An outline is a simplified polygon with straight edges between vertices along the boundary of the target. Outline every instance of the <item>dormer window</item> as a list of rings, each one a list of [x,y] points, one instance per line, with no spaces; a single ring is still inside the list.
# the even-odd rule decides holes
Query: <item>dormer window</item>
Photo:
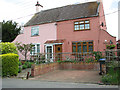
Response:
[[[74,22],[74,29],[75,31],[82,30],[89,30],[90,28],[90,21],[88,20],[83,20],[85,21],[81,20],[83,21],[78,21]]]
[[[31,36],[38,36],[39,34],[39,26],[35,26],[31,28]]]

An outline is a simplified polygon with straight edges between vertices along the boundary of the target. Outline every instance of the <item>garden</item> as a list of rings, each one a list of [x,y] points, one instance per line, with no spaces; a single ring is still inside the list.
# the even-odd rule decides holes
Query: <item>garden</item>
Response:
[[[44,67],[45,64],[49,66],[49,64],[55,62],[49,62],[49,59],[46,59],[45,56],[47,55],[43,54],[38,54],[31,58],[31,60],[27,60],[27,56],[32,49],[32,44],[24,44],[18,43],[16,44],[12,43],[6,42],[4,43],[0,43],[0,49],[1,53],[0,58],[0,67],[2,67],[2,77],[6,77],[17,76],[19,72],[20,73],[22,72],[20,71],[27,69],[27,68],[31,68],[32,65],[35,64],[39,65],[45,63],[43,64],[44,68],[48,66],[45,66]],[[90,69],[89,66],[94,65],[92,64],[98,63],[99,65],[99,60],[102,58],[106,58],[106,60],[105,64],[106,70],[104,74],[103,74],[101,79],[102,83],[107,84],[118,84],[120,82],[119,79],[120,73],[119,62],[116,57],[116,50],[115,52],[111,51],[109,52],[107,51],[103,53],[98,51],[97,52],[87,53],[83,55],[84,54],[75,54],[71,53],[65,54],[67,53],[62,53],[62,58],[59,58],[59,57],[55,55],[54,59],[56,60],[54,61],[60,65],[62,65],[65,69],[65,65],[71,64],[68,66],[72,65],[71,68],[72,66],[75,70],[77,67],[81,65],[82,68],[87,66],[84,65],[88,65],[88,67],[87,69]],[[25,60],[19,60],[18,50],[25,58]],[[114,45],[110,46],[107,46],[109,49],[114,47]],[[54,64],[51,65],[50,66],[52,70],[54,68]],[[96,67],[95,65],[93,68]],[[47,62],[45,61],[48,60]],[[78,66],[76,66],[77,64]]]

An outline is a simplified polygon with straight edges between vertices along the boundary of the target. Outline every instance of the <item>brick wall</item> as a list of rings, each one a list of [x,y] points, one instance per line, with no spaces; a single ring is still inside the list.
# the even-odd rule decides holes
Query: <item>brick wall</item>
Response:
[[[59,68],[62,70],[68,70],[66,69],[71,70],[99,70],[99,63],[84,63],[80,62],[82,63],[63,63],[59,64]]]
[[[32,65],[31,72],[31,76],[33,76],[33,77],[38,75],[45,74],[45,73],[53,71],[59,69],[59,64],[57,63],[51,63],[49,64],[44,64],[36,65]]]
[[[63,70],[99,70],[99,63],[84,63],[80,62],[82,63],[59,63],[61,64],[57,63],[44,64],[36,65],[32,65],[31,72],[31,76],[35,77],[33,76],[35,76],[44,74],[55,70],[60,70],[58,69]]]

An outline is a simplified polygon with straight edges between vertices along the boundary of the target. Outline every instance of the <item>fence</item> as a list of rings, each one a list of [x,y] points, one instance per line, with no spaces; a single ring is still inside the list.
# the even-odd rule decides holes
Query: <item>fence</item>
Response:
[[[101,58],[106,58],[106,60],[107,62],[112,61],[119,61],[120,59],[120,50],[115,49],[113,50],[107,50],[103,52],[92,52],[80,53],[76,52],[72,53],[74,52],[68,53],[70,52],[62,53],[35,53],[35,54],[31,56],[31,60],[36,61],[36,63],[46,63],[60,61],[67,61],[65,62],[69,61],[73,62],[71,61],[78,62],[95,62],[99,60]]]
[[[35,76],[47,73],[48,72],[50,72],[58,69],[63,70],[65,69],[66,71],[67,69],[72,70],[72,69],[75,70],[98,70],[100,69],[99,64],[97,61],[101,58],[106,58],[106,62],[107,62],[105,66],[109,64],[110,65],[112,61],[112,65],[113,65],[113,63],[116,67],[119,61],[120,61],[120,57],[119,54],[120,50],[106,50],[105,52],[101,52],[85,53],[42,53],[36,54],[30,58],[38,62],[40,65],[33,65],[31,69],[31,76]],[[52,59],[54,63],[50,63],[50,65],[48,62],[52,61]],[[103,67],[103,70],[106,71],[106,69],[107,68]],[[56,63],[56,61],[60,62],[62,63]],[[46,63],[48,64],[40,64],[41,63]],[[62,61],[64,62],[61,62]],[[114,60],[114,63],[113,62]]]

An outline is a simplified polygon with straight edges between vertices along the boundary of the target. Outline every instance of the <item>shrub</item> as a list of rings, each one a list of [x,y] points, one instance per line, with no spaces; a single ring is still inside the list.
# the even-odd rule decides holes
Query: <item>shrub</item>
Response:
[[[95,62],[96,62],[93,57],[88,57],[90,58],[86,58],[85,61],[86,63]]]
[[[24,65],[28,66],[29,62],[26,61],[24,64]]]
[[[102,58],[103,58],[102,52],[98,51],[97,52],[93,52],[93,53],[95,56],[95,60],[97,60],[97,61]]]
[[[35,64],[30,62],[28,64],[28,68],[31,68],[32,64]]]
[[[22,69],[20,66],[18,69],[18,73],[19,73],[23,70]]]
[[[19,62],[19,66],[23,65],[22,64],[20,60]]]
[[[111,44],[113,45],[106,45],[106,48],[109,49],[114,49],[115,47],[115,45]]]
[[[104,84],[118,84],[119,82],[119,73],[120,73],[119,69],[115,71],[116,70],[112,67],[111,67],[108,72],[108,74],[103,76],[102,79],[101,79]]]
[[[26,69],[27,67],[28,66],[24,64],[22,67],[22,69]]]
[[[17,54],[17,50],[15,44],[13,43],[7,42],[3,43],[4,42],[0,43],[0,50],[1,54],[3,54],[12,53]]]
[[[16,76],[18,73],[18,66],[19,68],[18,61],[19,63],[18,55],[17,54],[9,53],[10,54],[6,54],[0,55],[0,58],[2,58],[2,74],[3,78],[5,76]]]

